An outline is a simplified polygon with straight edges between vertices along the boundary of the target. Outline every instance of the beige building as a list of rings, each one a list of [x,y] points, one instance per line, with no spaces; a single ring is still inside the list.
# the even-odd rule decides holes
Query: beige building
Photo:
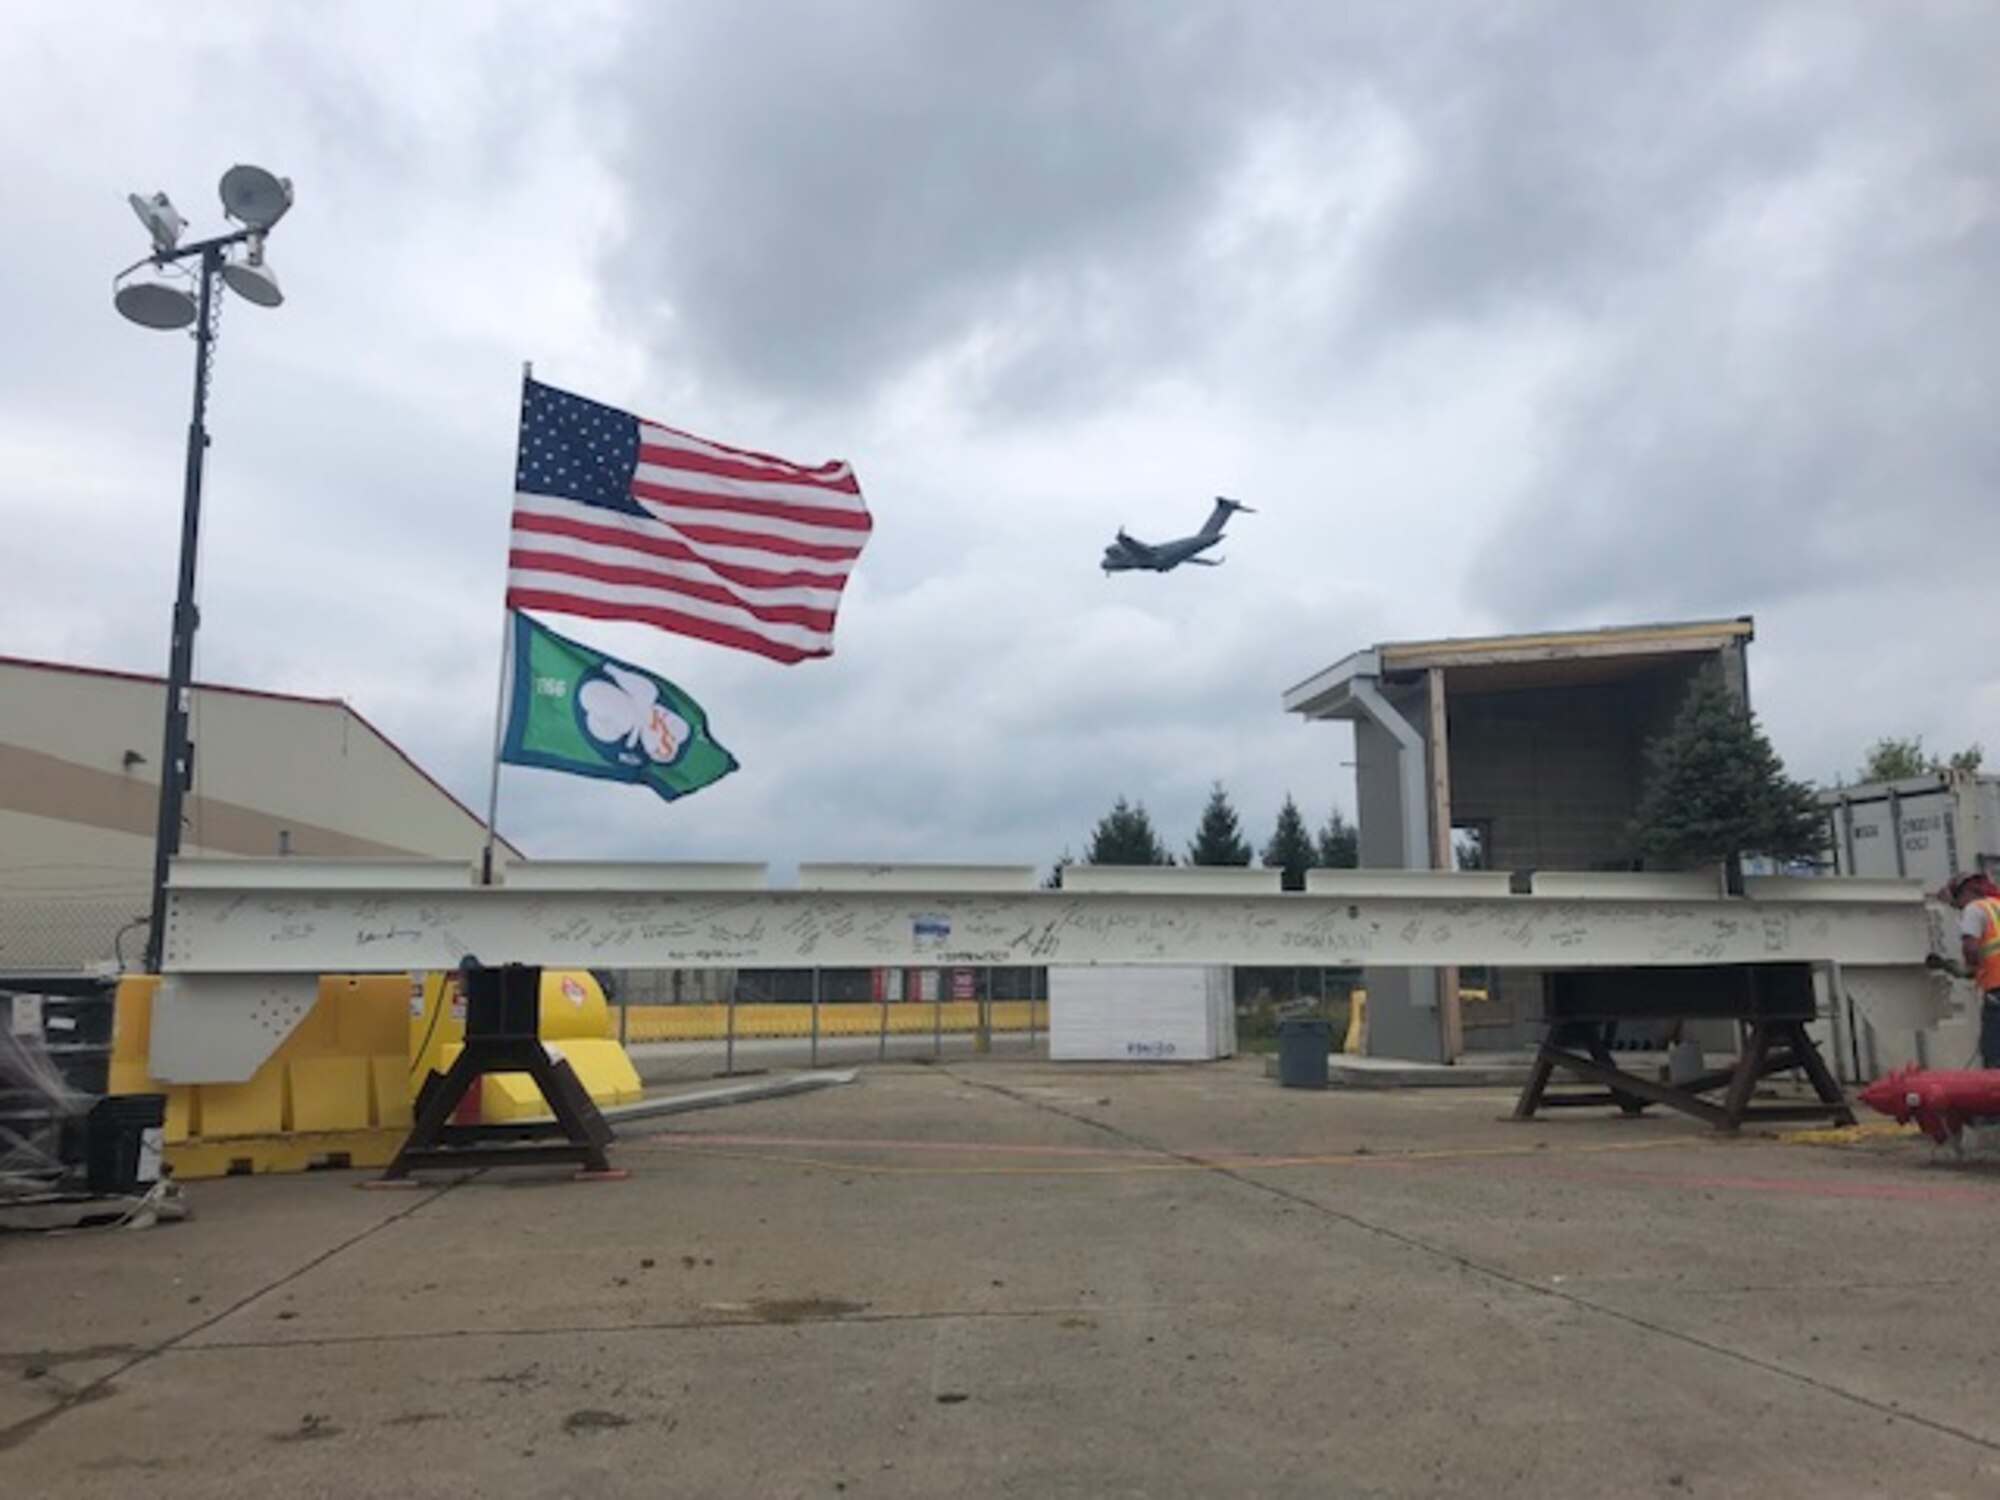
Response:
[[[0,656],[0,970],[73,966],[120,959],[136,967],[144,950],[157,818],[164,679]],[[184,809],[183,853],[211,855],[415,856],[477,860],[485,824],[346,703],[200,684],[191,697],[194,781]]]

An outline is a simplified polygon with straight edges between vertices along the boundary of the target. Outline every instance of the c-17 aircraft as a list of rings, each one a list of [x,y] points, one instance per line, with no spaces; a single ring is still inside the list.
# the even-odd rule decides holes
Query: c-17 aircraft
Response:
[[[1219,565],[1222,559],[1206,559],[1197,555],[1222,540],[1223,529],[1230,516],[1237,511],[1254,513],[1253,508],[1232,499],[1218,497],[1208,519],[1195,535],[1157,544],[1149,544],[1129,536],[1122,528],[1117,532],[1115,542],[1105,549],[1101,566],[1106,573],[1128,570],[1168,571],[1186,561],[1209,567]]]

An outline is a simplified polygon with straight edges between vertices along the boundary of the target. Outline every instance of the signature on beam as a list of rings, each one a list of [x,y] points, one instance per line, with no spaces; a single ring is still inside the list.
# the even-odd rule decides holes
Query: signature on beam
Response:
[[[391,928],[380,932],[364,930],[357,933],[356,940],[357,946],[366,946],[374,943],[392,941],[399,939],[416,939],[421,937],[421,933],[414,929],[405,929]]]

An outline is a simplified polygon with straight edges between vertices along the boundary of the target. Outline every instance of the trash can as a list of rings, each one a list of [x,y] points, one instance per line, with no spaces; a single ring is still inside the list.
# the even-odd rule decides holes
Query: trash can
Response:
[[[1332,1028],[1329,1022],[1315,1018],[1300,1018],[1282,1021],[1278,1028],[1278,1077],[1282,1087],[1326,1089],[1329,1079],[1329,1060],[1332,1044]]]

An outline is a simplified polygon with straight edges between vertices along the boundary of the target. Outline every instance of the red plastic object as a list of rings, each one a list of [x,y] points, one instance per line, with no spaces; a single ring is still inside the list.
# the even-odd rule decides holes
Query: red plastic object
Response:
[[[1858,1094],[1862,1102],[1902,1123],[1914,1121],[1929,1138],[1945,1145],[1967,1122],[2000,1116],[2000,1069],[1929,1071],[1912,1067],[1893,1071],[1870,1084]]]

